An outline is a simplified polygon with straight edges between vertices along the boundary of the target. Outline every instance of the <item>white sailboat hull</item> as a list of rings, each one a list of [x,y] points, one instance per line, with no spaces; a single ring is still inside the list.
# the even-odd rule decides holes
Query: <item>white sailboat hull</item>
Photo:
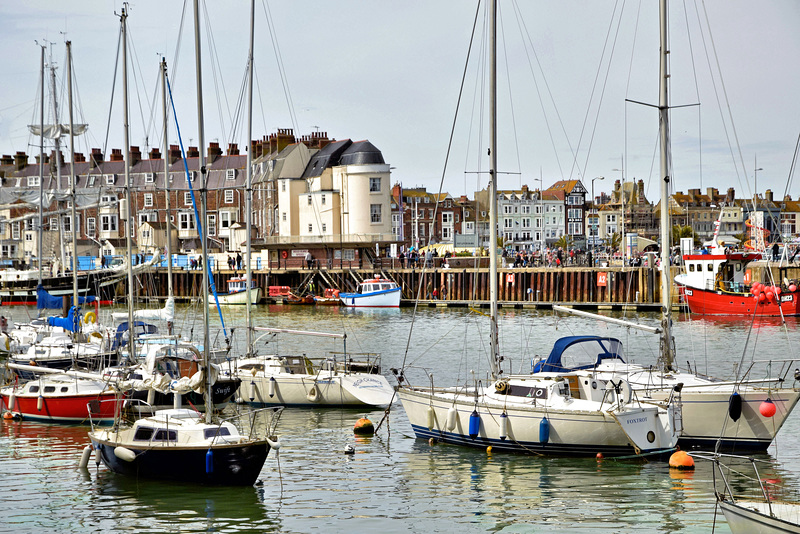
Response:
[[[675,445],[678,436],[671,431],[668,413],[651,408],[633,407],[612,414],[611,406],[607,404],[608,412],[592,409],[597,403],[577,400],[568,401],[560,408],[557,401],[549,406],[533,403],[531,398],[518,402],[489,395],[480,395],[477,405],[474,396],[463,389],[436,390],[432,396],[430,389],[415,389],[404,387],[397,391],[417,438],[482,448],[490,446],[497,450],[554,455],[594,456],[600,453],[611,456],[621,456],[666,450]],[[475,410],[481,418],[477,435],[470,437],[470,418]],[[448,414],[452,406],[456,411],[454,425],[448,429]],[[541,429],[546,417],[550,435],[544,441]],[[507,413],[507,423],[501,423],[501,414]],[[587,405],[585,411],[579,408],[581,401]]]
[[[720,506],[733,534],[765,534],[800,533],[800,505],[775,502],[771,504],[772,515],[770,512],[770,506],[765,502],[758,502],[737,500],[735,504],[728,501],[720,501]]]
[[[385,377],[378,374],[356,373],[346,375],[321,372],[320,374],[306,375],[279,373],[268,375],[260,373],[256,376],[241,375],[242,383],[239,394],[243,401],[259,406],[280,405],[313,406],[382,406],[390,403],[394,391]]]

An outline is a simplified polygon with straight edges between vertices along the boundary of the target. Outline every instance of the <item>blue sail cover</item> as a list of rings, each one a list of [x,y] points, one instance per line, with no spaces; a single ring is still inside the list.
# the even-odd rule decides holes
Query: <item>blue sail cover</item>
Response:
[[[50,295],[40,284],[37,288],[37,309],[60,309],[63,304],[63,300],[61,296],[56,296]],[[95,302],[96,298],[95,296],[78,296],[78,304],[91,303]],[[70,304],[73,305],[72,298],[70,295]]]
[[[61,327],[71,332],[77,332],[79,328],[80,317],[78,308],[72,306],[69,311],[67,318],[62,317],[52,316],[47,318],[47,322],[48,326],[52,326]]]
[[[619,360],[624,362],[621,342],[617,338],[588,335],[579,335],[577,336],[568,336],[561,338],[556,341],[550,354],[546,360],[538,362],[534,367],[533,372],[564,372],[582,369],[589,369],[598,365],[604,360]]]

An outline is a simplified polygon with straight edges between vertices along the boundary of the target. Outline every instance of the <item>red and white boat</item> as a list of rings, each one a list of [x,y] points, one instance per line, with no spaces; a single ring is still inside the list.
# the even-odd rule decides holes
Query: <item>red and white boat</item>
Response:
[[[72,424],[87,423],[90,415],[95,422],[110,423],[114,420],[114,407],[120,403],[108,402],[101,402],[117,399],[117,392],[104,381],[80,377],[69,371],[63,371],[58,374],[44,375],[19,385],[15,384],[0,389],[2,400],[2,407],[14,416],[27,420]]]
[[[683,254],[684,272],[674,278],[684,302],[688,305],[690,313],[705,315],[738,315],[787,316],[800,315],[800,286],[792,281],[787,284],[754,282],[752,263],[763,259],[762,253],[751,251],[730,251],[718,242],[719,221],[717,221],[714,235],[709,249],[705,249],[703,254]],[[766,264],[762,270],[768,270]]]

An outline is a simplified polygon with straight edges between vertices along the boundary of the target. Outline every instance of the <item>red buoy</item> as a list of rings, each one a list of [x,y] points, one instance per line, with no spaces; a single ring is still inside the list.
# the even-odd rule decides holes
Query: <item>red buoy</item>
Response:
[[[772,400],[768,398],[762,402],[759,408],[761,415],[765,417],[770,418],[774,416],[777,410],[776,406]]]
[[[669,463],[669,468],[688,470],[694,470],[694,460],[686,451],[678,450],[670,456]]]

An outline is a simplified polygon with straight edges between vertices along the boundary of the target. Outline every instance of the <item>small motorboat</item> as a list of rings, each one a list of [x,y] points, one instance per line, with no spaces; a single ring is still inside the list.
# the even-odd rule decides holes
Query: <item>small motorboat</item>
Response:
[[[314,295],[308,295],[300,296],[290,293],[290,295],[284,299],[284,304],[305,305],[314,305],[316,302]]]
[[[339,298],[339,290],[334,288],[326,288],[323,293],[323,296],[314,296],[314,298],[316,305],[325,306],[338,306],[342,303]]]
[[[229,305],[243,305],[247,303],[247,282],[246,278],[240,277],[228,279],[228,293],[218,293],[217,296],[220,304]],[[250,301],[252,305],[258,303],[261,297],[261,288],[257,286],[254,280],[251,280],[250,295]],[[216,305],[213,301],[209,305]]]
[[[401,288],[393,281],[388,279],[384,279],[377,276],[374,278],[365,280],[359,284],[358,292],[352,293],[339,292],[339,298],[344,305],[350,307],[399,307],[401,298]]]

